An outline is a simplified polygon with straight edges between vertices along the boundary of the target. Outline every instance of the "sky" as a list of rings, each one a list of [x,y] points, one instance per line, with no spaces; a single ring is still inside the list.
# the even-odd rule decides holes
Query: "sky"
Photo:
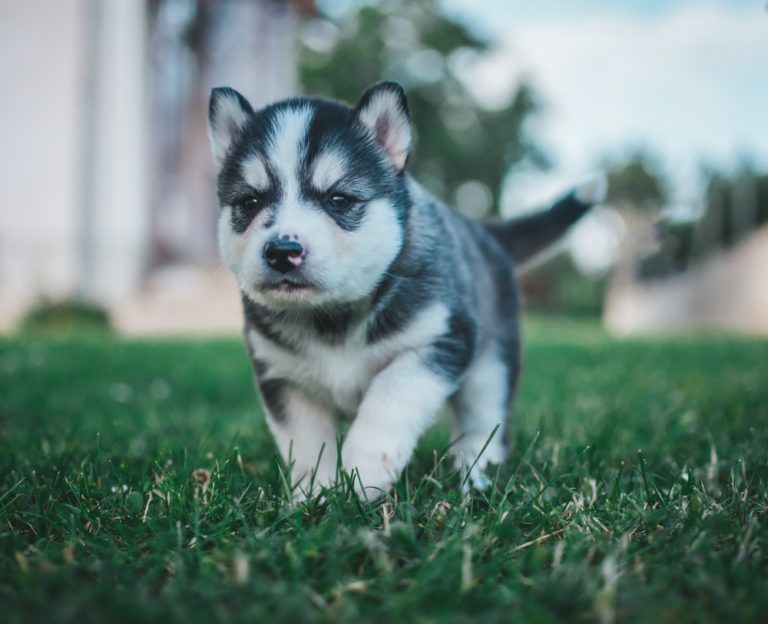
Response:
[[[554,160],[554,168],[545,174],[521,176],[511,180],[506,198],[516,206],[542,202],[609,159],[617,159],[640,147],[657,157],[661,170],[669,179],[672,195],[671,208],[683,212],[695,205],[700,189],[699,174],[702,163],[728,169],[748,157],[760,167],[768,170],[768,12],[765,1],[747,0],[473,0],[441,0],[446,11],[496,41],[496,51],[465,77],[478,97],[491,104],[505,100],[520,79],[532,84],[544,107],[534,124],[535,136]]]
[[[446,12],[495,43],[491,52],[478,61],[453,65],[480,102],[491,107],[504,105],[522,80],[533,87],[542,107],[530,124],[531,136],[553,162],[550,171],[512,172],[502,197],[502,213],[512,214],[543,206],[610,162],[619,162],[640,149],[651,156],[669,191],[668,214],[688,219],[702,212],[702,167],[728,172],[746,161],[768,173],[768,0],[438,0]],[[607,269],[621,243],[621,221],[604,209],[581,221],[567,241],[577,265],[588,272]],[[341,13],[364,0],[319,1],[330,14]]]

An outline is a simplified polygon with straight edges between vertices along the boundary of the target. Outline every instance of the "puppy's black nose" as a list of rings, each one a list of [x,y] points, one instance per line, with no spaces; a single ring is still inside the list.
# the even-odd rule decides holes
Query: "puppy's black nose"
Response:
[[[284,238],[270,240],[265,246],[264,251],[264,256],[270,267],[282,273],[286,273],[300,266],[303,260],[304,254],[304,247],[297,241]]]

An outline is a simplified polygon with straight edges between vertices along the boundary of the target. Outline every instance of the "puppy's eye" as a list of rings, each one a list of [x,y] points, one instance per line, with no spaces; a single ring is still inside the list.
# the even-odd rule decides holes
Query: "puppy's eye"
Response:
[[[344,194],[336,193],[328,197],[328,202],[332,208],[340,210],[346,209],[354,203],[354,199]]]
[[[257,197],[250,197],[238,203],[236,206],[238,208],[245,211],[254,212],[258,210],[262,207],[262,201]]]

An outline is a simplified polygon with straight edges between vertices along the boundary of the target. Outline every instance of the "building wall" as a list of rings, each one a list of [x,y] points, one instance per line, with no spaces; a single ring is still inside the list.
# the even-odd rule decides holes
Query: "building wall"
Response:
[[[84,3],[80,1],[54,2],[27,0],[20,2],[6,0],[0,3],[0,80],[4,88],[0,113],[0,175],[0,327],[9,323],[13,316],[31,300],[40,295],[58,297],[72,290],[76,283],[76,210],[80,185],[80,86],[82,81],[81,46],[84,30]]]
[[[82,183],[77,219],[79,235],[78,291],[89,299],[113,305],[128,297],[139,288],[144,275],[149,212],[148,178],[152,165],[152,152],[148,149],[147,80],[147,12],[144,0],[86,0],[90,37],[84,40],[83,59],[87,80],[82,84],[84,115],[79,138],[81,155]]]
[[[607,296],[604,313],[604,321],[608,330],[619,335],[650,334],[698,330],[739,332],[756,335],[768,335],[768,256],[768,226],[764,226],[744,238],[734,248],[714,253],[683,273],[650,280],[628,279],[614,279]]]
[[[216,263],[215,224],[217,216],[213,170],[206,132],[208,90],[226,83],[240,90],[257,105],[295,92],[294,15],[289,5],[267,0],[219,0],[195,5],[206,19],[204,49],[190,65],[193,75],[182,95],[160,116],[153,102],[163,80],[173,79],[175,68],[158,66],[152,53],[156,42],[152,10],[162,6],[175,11],[190,4],[173,0],[0,0],[0,78],[5,92],[0,104],[0,173],[0,331],[8,331],[24,309],[41,298],[57,299],[77,294],[117,310],[122,306],[141,311],[140,298],[154,271],[178,262],[209,266]],[[177,140],[169,163],[161,157],[158,138],[171,131],[167,120],[176,120]],[[174,252],[166,255],[156,252],[161,246]],[[182,35],[176,45],[185,46]]]

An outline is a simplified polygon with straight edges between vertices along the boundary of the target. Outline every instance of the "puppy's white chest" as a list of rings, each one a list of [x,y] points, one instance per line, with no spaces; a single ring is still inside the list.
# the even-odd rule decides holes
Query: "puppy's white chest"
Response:
[[[387,362],[387,354],[367,344],[363,336],[351,335],[341,344],[329,344],[313,338],[305,338],[295,351],[282,348],[252,330],[247,336],[257,357],[266,364],[266,378],[283,379],[293,383],[318,400],[349,415],[354,415],[365,390],[374,376]]]
[[[336,347],[319,344],[310,345],[306,364],[302,370],[305,379],[297,380],[322,398],[324,394],[336,408],[351,416],[356,412],[365,391],[372,379],[389,361],[390,353],[376,353],[376,349],[359,341],[350,341],[346,344]]]
[[[252,329],[247,336],[254,354],[265,366],[264,378],[286,380],[296,385],[316,399],[350,416],[354,416],[365,392],[375,376],[402,352],[427,345],[437,336],[445,331],[448,312],[444,305],[436,304],[423,310],[404,328],[388,337],[373,344],[368,343],[364,324],[355,328],[340,342],[332,344],[310,335],[302,336],[293,349],[282,347]]]

